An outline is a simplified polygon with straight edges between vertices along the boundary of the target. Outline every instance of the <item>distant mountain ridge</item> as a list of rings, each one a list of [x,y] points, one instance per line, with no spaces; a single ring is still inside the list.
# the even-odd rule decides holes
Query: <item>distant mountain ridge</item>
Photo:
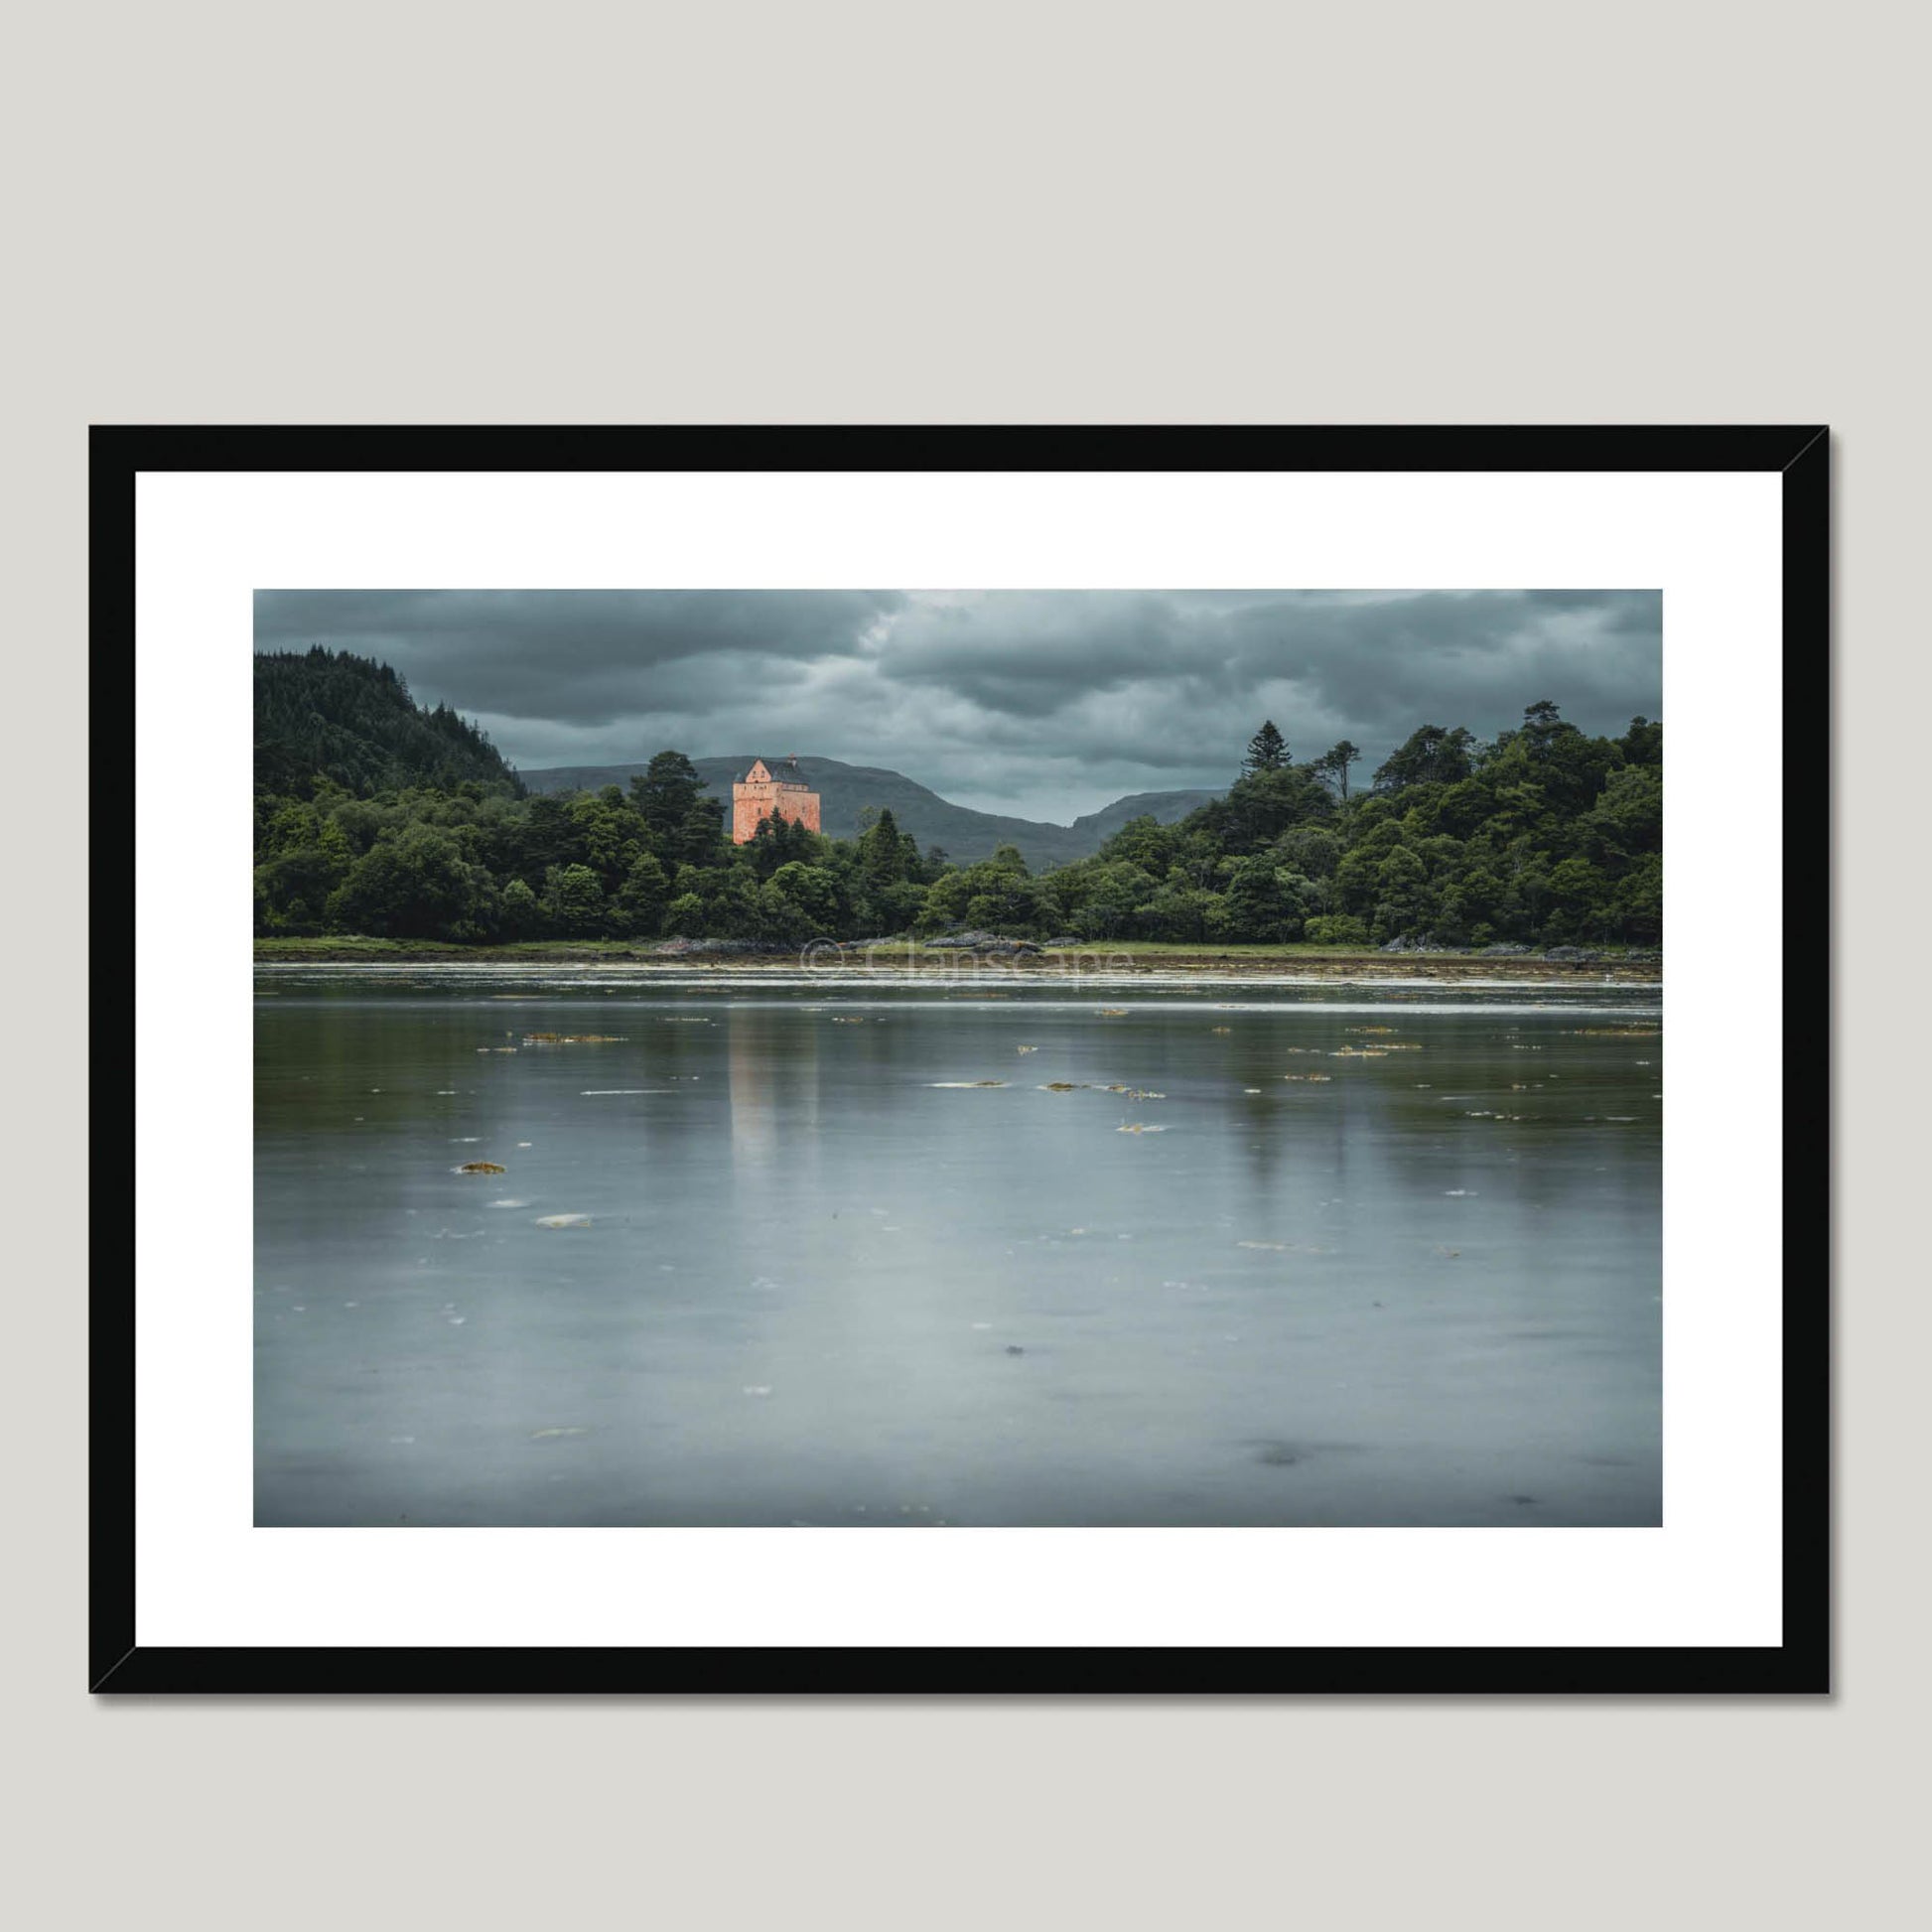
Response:
[[[869,806],[891,811],[897,824],[923,847],[937,845],[956,861],[967,863],[988,857],[1001,842],[1016,845],[1035,870],[1087,858],[1134,817],[1149,815],[1169,824],[1223,794],[1220,790],[1185,789],[1132,794],[1065,825],[982,812],[953,803],[897,771],[802,755],[798,759],[800,775],[820,794],[823,830],[832,837],[853,838],[860,831],[859,814]],[[540,768],[519,773],[531,793],[595,790],[614,783],[623,789],[647,767],[644,763]],[[757,754],[691,760],[714,794],[729,806],[732,783],[745,774]]]

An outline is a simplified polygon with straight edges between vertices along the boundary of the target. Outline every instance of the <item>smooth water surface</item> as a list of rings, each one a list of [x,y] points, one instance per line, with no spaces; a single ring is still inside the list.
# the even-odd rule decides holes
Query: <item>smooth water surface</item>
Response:
[[[261,1525],[1641,1525],[1660,1521],[1660,1023],[1655,989],[1535,991],[1019,987],[1002,994],[820,984],[577,986],[332,971],[257,975],[255,1516]],[[526,1044],[538,1032],[612,1038]]]

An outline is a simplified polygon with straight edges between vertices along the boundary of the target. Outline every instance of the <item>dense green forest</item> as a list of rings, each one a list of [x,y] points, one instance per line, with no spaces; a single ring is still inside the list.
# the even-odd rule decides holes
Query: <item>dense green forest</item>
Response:
[[[256,659],[255,924],[260,935],[347,934],[461,940],[715,937],[792,944],[817,936],[940,935],[965,928],[1031,938],[1338,944],[1657,943],[1661,936],[1662,726],[1639,718],[1617,739],[1587,736],[1542,700],[1492,743],[1459,728],[1423,725],[1362,785],[1354,780],[1361,754],[1346,742],[1300,762],[1272,722],[1257,731],[1229,793],[1168,826],[1146,816],[1129,822],[1092,857],[1035,873],[1013,846],[965,867],[903,833],[884,810],[854,839],[831,839],[770,819],[746,846],[727,840],[724,809],[683,753],[664,751],[624,789],[530,797],[483,734],[446,709],[422,710],[392,669],[365,659],[319,650]]]
[[[451,788],[471,779],[521,796],[522,784],[483,733],[445,705],[426,710],[414,703],[402,678],[390,667],[367,658],[313,647],[309,652],[257,653],[254,659],[255,790],[309,798],[324,781],[360,796],[417,785]]]

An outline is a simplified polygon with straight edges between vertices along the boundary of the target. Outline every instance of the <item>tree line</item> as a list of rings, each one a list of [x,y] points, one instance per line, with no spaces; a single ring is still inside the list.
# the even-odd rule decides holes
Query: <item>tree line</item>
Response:
[[[334,760],[301,773],[302,745],[332,742],[314,729],[294,745],[258,720],[255,813],[255,930],[262,935],[357,934],[481,943],[526,939],[720,937],[781,943],[976,929],[1023,937],[1238,943],[1658,943],[1662,916],[1662,726],[1639,717],[1619,738],[1588,737],[1540,700],[1517,727],[1485,743],[1465,729],[1423,725],[1361,785],[1352,779],[1362,754],[1346,741],[1301,762],[1271,720],[1256,733],[1229,793],[1171,825],[1136,818],[1088,859],[1035,873],[1013,845],[966,866],[919,845],[883,810],[850,840],[769,818],[744,846],[728,840],[723,807],[682,752],[661,751],[627,789],[529,797],[491,749],[433,721],[427,728],[431,772],[397,784],[357,768],[384,764],[352,744],[333,744]],[[476,768],[452,777],[451,751]]]

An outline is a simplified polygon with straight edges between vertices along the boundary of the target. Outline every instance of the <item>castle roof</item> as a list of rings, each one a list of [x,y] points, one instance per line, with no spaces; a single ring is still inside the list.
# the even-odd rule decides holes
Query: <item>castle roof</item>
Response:
[[[759,765],[764,766],[770,777],[780,783],[803,784],[805,780],[801,772],[795,755],[784,758],[763,758],[755,759],[751,770],[756,771]]]

